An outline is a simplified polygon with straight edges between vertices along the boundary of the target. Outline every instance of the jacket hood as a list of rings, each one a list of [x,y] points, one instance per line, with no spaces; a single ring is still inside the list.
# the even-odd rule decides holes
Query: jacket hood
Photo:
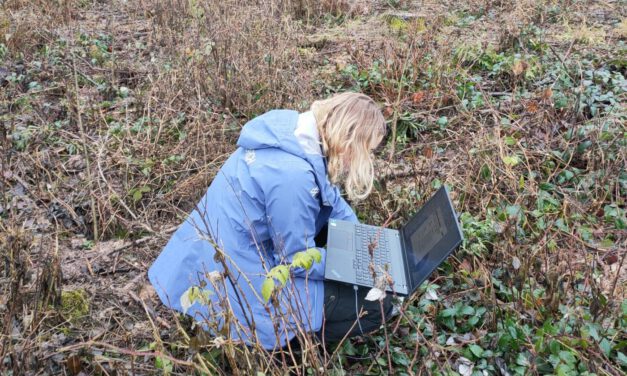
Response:
[[[237,142],[237,146],[247,149],[253,149],[276,148],[299,157],[307,161],[312,167],[321,193],[321,197],[324,205],[330,205],[329,202],[334,202],[332,195],[337,194],[328,181],[327,174],[326,162],[323,156],[314,154],[305,153],[294,133],[297,127],[299,114],[297,111],[289,110],[272,110],[251,120],[244,125]]]

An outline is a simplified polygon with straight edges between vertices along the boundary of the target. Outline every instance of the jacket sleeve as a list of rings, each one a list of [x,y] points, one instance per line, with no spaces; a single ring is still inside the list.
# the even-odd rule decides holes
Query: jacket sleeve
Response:
[[[332,204],[333,208],[329,218],[348,221],[355,223],[360,223],[356,215],[350,206],[341,195],[337,187],[333,187],[335,195],[335,199]]]
[[[312,171],[299,170],[285,175],[280,179],[273,179],[274,181],[265,193],[266,211],[270,233],[274,247],[274,256],[276,264],[287,264],[291,263],[295,254],[310,248],[315,248],[314,238],[316,234],[316,219],[320,211],[320,205],[317,196],[317,185]],[[309,271],[309,279],[324,280],[324,268],[326,257],[326,250],[322,248],[316,248],[321,252],[322,258],[320,263],[314,262]],[[294,276],[305,278],[305,270],[297,267],[294,271]]]

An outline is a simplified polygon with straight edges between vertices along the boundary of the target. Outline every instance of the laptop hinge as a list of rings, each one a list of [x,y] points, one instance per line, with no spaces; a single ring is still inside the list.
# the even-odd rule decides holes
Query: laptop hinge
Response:
[[[413,290],[413,286],[411,284],[411,280],[409,270],[409,266],[406,253],[407,248],[406,247],[405,242],[405,238],[403,232],[401,231],[403,230],[399,231],[400,235],[403,260],[404,265],[406,282],[407,290],[408,291],[406,295],[409,296]]]

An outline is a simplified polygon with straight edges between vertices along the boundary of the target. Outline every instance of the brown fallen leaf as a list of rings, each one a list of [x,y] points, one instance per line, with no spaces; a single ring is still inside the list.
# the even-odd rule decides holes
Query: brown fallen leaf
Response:
[[[528,63],[524,61],[520,60],[518,60],[513,64],[512,68],[512,72],[515,76],[519,76],[520,75],[526,71],[528,67]]]
[[[423,154],[427,159],[431,159],[433,156],[433,151],[431,147],[427,146],[423,149]]]
[[[471,271],[472,273],[472,267],[467,259],[465,259],[459,264],[460,269],[464,270],[470,273]]]
[[[69,356],[66,360],[66,368],[72,376],[73,375],[77,375],[82,371],[82,367],[81,363],[80,358],[77,354]]]
[[[423,91],[421,91],[414,93],[412,96],[412,102],[415,104],[417,104],[421,102],[425,99],[426,95],[427,94]]]
[[[541,99],[546,100],[548,100],[552,98],[553,94],[553,92],[551,88],[550,87],[544,90],[543,91],[541,95]]]
[[[526,108],[527,112],[531,113],[535,113],[538,111],[539,107],[537,102],[535,101],[530,101],[526,103]]]

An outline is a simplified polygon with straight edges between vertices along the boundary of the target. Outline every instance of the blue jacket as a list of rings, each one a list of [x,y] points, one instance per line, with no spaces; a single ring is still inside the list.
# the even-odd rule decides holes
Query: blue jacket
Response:
[[[261,296],[261,286],[267,272],[280,263],[289,264],[295,253],[315,246],[314,237],[330,218],[358,221],[355,214],[341,196],[337,187],[330,184],[327,177],[326,162],[321,155],[305,153],[294,134],[298,120],[299,112],[287,110],[273,110],[249,121],[243,128],[237,144],[238,148],[224,164],[196,208],[174,234],[148,271],[149,279],[164,304],[182,312],[180,297],[189,287],[198,285],[200,278],[210,291],[211,305],[194,303],[187,312],[200,322],[207,318],[216,321],[222,333],[225,319],[219,296],[226,296],[239,324],[229,319],[230,337],[250,343],[258,341],[266,349],[281,347],[294,337],[297,327],[311,332],[320,330],[323,316],[325,249],[319,248],[323,262],[314,264],[308,272],[303,269],[294,270],[280,297],[278,306],[265,302]],[[210,282],[206,272],[225,270],[216,256],[215,245],[224,252],[226,263],[233,277],[222,282]]]

